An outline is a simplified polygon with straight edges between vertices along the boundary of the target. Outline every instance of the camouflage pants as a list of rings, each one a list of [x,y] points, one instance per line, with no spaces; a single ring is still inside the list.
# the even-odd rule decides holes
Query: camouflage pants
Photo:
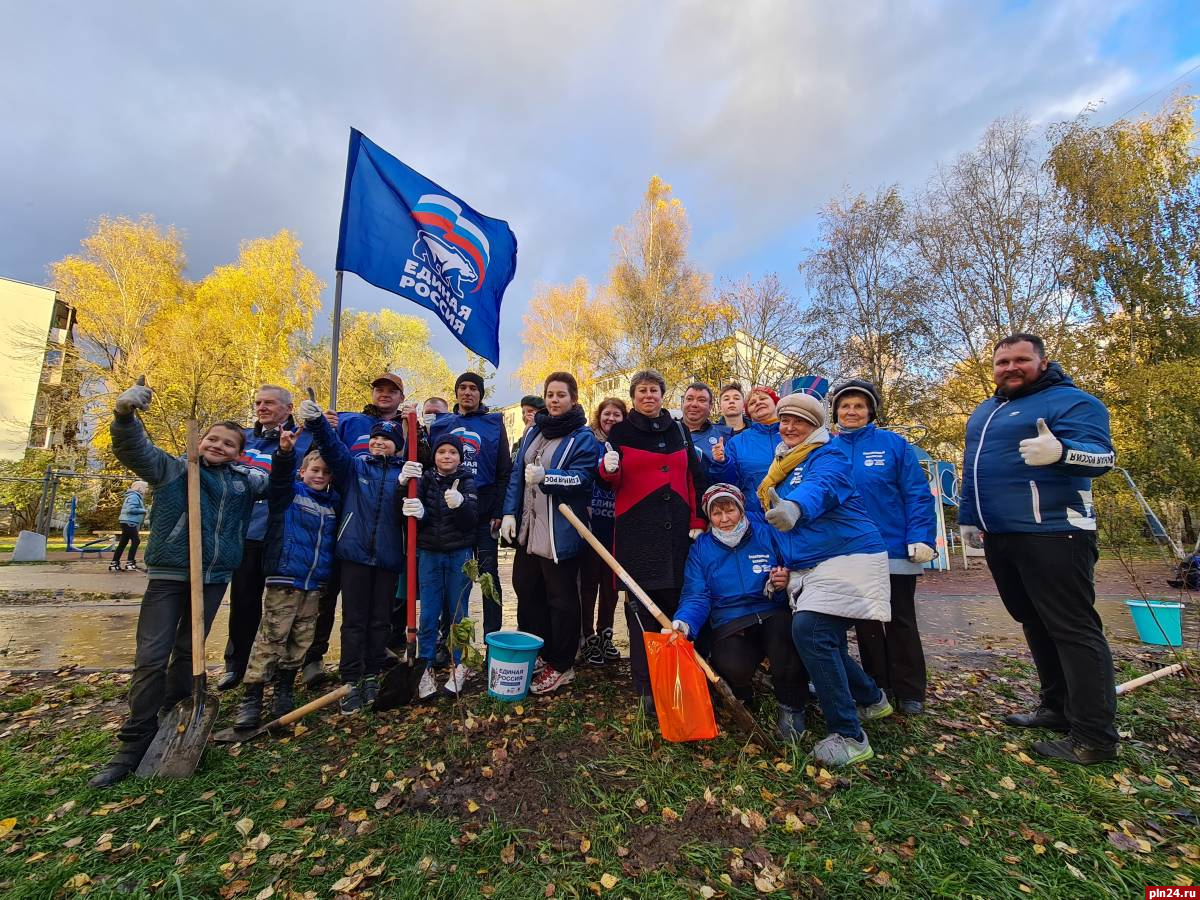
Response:
[[[305,654],[313,641],[322,589],[306,591],[278,586],[268,586],[264,592],[262,616],[244,677],[246,683],[263,683],[273,678],[277,667],[286,670],[298,670],[303,664]]]

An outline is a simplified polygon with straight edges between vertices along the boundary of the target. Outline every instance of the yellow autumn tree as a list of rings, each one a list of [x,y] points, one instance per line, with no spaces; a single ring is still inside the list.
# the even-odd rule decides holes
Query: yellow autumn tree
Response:
[[[589,403],[599,370],[595,347],[612,328],[611,319],[593,301],[591,290],[585,278],[579,276],[570,285],[541,285],[537,287],[524,320],[524,357],[514,376],[524,390],[539,393],[546,376],[555,371],[571,372],[578,381],[581,396]]]
[[[680,381],[690,375],[699,348],[711,337],[711,330],[720,317],[721,308],[711,297],[709,276],[696,269],[688,259],[690,228],[682,202],[672,195],[672,187],[656,175],[650,179],[643,201],[628,224],[617,229],[615,235],[615,259],[597,309],[613,326],[595,334],[592,342],[598,365],[606,373],[629,372],[644,368],[657,368],[667,380],[669,392],[675,391]]]
[[[435,395],[450,397],[454,378],[445,359],[429,346],[430,330],[428,324],[418,316],[398,314],[388,308],[377,312],[343,311],[340,338],[338,391],[338,409],[357,410],[370,401],[370,383],[384,371],[396,372],[404,379],[407,398],[420,399]],[[330,342],[327,337],[313,347],[295,368],[295,382],[302,387],[312,386],[322,404],[328,401],[331,374]]]

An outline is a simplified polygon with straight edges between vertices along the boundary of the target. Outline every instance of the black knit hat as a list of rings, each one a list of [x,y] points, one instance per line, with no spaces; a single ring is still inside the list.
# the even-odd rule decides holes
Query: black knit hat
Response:
[[[385,420],[375,423],[370,432],[368,437],[383,437],[391,441],[398,448],[400,447],[402,440],[400,429],[397,423]]]
[[[521,398],[519,405],[523,407],[527,406],[539,410],[545,408],[545,402],[542,397],[535,395],[526,395]]]
[[[448,444],[454,447],[457,451],[461,462],[464,456],[463,442],[458,435],[451,433],[445,433],[434,441],[433,449],[434,455],[440,446]]]
[[[455,393],[461,384],[466,383],[475,384],[481,396],[485,393],[484,380],[482,376],[474,372],[469,371],[461,374],[456,380],[454,387]]]
[[[870,409],[869,420],[874,421],[878,413],[878,408],[880,404],[880,399],[877,388],[869,381],[858,379],[851,379],[836,386],[830,395],[830,405],[835,423],[837,419],[837,409],[839,401],[846,393],[859,393],[866,396]]]

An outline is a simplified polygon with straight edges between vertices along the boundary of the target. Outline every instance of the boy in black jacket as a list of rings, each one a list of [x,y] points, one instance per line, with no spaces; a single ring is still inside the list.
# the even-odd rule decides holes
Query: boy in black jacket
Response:
[[[424,469],[417,497],[403,500],[402,512],[419,520],[417,544],[420,615],[418,640],[419,656],[428,663],[418,687],[418,697],[427,698],[437,692],[432,666],[438,643],[440,625],[447,621],[457,624],[465,615],[471,584],[462,567],[472,556],[478,512],[478,497],[472,478],[461,466],[463,453],[461,440],[454,434],[445,434],[436,440],[434,447],[434,466]],[[453,661],[454,665],[445,685],[446,691],[457,695],[467,679],[467,670],[456,650]]]

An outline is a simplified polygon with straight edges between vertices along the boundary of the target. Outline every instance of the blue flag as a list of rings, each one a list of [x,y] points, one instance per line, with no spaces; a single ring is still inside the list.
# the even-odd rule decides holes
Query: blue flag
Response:
[[[499,318],[504,291],[516,273],[516,238],[506,222],[481,215],[458,198],[393,157],[356,130],[352,128],[336,264],[336,270],[354,272],[369,283],[399,295],[436,313],[462,344],[498,367],[499,363]]]

